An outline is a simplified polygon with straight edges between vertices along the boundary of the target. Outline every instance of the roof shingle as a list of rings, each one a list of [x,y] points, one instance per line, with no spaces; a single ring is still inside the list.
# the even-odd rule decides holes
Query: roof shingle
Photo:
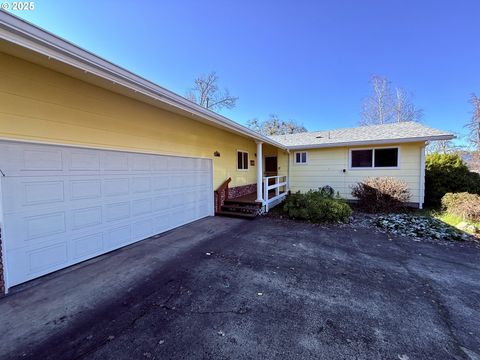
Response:
[[[331,130],[282,135],[271,136],[272,139],[288,147],[321,147],[338,146],[352,144],[368,144],[368,142],[377,143],[382,142],[391,143],[396,141],[405,142],[452,139],[454,135],[448,132],[430,128],[415,122],[402,122],[398,123],[338,129]]]

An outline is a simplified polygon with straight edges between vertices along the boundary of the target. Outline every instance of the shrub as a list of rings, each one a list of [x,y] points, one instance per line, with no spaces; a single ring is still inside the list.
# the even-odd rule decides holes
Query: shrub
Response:
[[[476,222],[480,222],[480,196],[476,194],[472,194],[464,192],[462,193],[448,193],[443,196],[441,200],[442,206],[448,213],[454,215],[462,217],[464,220],[468,220]]]
[[[454,193],[467,192],[473,194],[480,194],[480,176],[478,173],[470,172],[467,166],[461,158],[459,154],[443,154],[436,153],[426,156],[425,181],[425,204],[432,206],[440,206],[442,197],[447,193]]]
[[[351,208],[344,200],[334,196],[334,192],[332,188],[327,189],[323,188],[315,191],[311,190],[306,193],[290,193],[287,197],[283,206],[283,210],[290,218],[307,220],[315,223],[324,222],[348,222],[352,212]]]
[[[405,207],[411,196],[407,183],[391,177],[379,177],[375,178],[368,178],[361,182],[356,184],[352,189],[352,195],[359,200],[360,207],[366,211],[371,212],[382,212],[397,211]]]

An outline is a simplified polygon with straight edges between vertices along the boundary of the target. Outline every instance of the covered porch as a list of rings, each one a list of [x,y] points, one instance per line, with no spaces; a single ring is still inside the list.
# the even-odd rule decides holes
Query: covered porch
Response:
[[[286,197],[288,190],[288,153],[271,145],[260,142],[256,142],[256,147],[255,160],[252,159],[250,165],[256,167],[256,184],[246,185],[246,191],[237,191],[238,187],[230,188],[231,176],[215,191],[215,211],[216,215],[249,217],[254,217],[259,214],[268,212],[273,207],[282,202]]]

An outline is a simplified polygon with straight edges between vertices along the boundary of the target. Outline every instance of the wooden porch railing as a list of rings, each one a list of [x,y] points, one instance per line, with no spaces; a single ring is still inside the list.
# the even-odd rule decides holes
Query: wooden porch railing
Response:
[[[229,191],[228,186],[232,179],[228,177],[228,179],[224,181],[225,182],[221,184],[218,189],[214,191],[216,198],[217,205],[216,206],[216,212],[219,213],[221,212],[222,200],[222,194],[224,191],[225,195],[224,200],[228,200],[229,196]]]
[[[267,213],[270,208],[275,205],[279,202],[283,201],[287,194],[287,176],[272,176],[268,177],[263,177],[263,187],[264,185],[263,194],[265,210]],[[275,191],[274,195],[271,199],[269,195],[271,189]],[[285,188],[282,192],[281,188]]]

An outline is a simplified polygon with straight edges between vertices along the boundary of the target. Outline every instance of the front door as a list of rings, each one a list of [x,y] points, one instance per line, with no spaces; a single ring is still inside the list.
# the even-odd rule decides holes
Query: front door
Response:
[[[268,177],[273,176],[277,176],[277,171],[278,167],[277,166],[277,157],[275,156],[267,156],[269,157],[265,157],[265,176]]]

